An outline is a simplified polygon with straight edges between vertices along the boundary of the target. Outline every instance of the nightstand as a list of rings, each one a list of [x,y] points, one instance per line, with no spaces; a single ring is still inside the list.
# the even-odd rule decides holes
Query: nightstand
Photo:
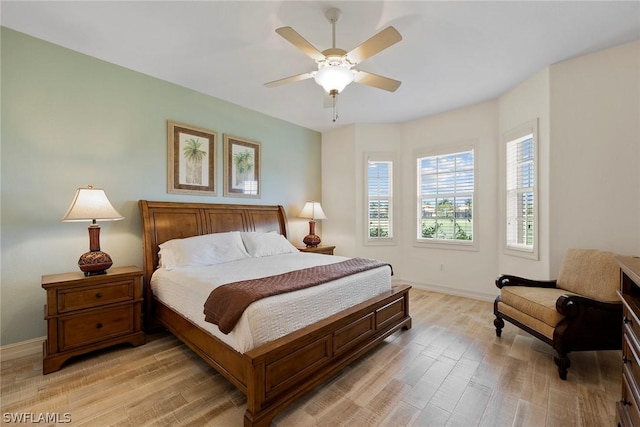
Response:
[[[80,271],[42,276],[42,287],[47,291],[47,300],[44,317],[47,322],[47,338],[43,347],[43,374],[57,371],[71,357],[117,344],[126,343],[137,346],[145,343],[145,336],[142,327],[142,308],[143,296],[142,281],[143,271],[135,266],[110,268],[105,275],[86,276]]]
[[[309,247],[303,246],[297,247],[298,250],[302,252],[307,252],[318,253],[322,254],[333,255],[334,250],[336,246],[329,246],[319,245],[316,247]]]

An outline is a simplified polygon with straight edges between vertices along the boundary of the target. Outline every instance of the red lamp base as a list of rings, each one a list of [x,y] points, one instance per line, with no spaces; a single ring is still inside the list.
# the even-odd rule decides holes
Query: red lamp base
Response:
[[[85,276],[89,276],[106,274],[106,270],[112,266],[112,260],[107,253],[100,251],[90,251],[81,255],[78,264],[80,270],[84,272]]]
[[[314,234],[310,234],[306,236],[305,236],[303,240],[303,244],[304,242],[307,247],[316,247],[320,244],[321,240],[319,236]]]
[[[321,240],[319,236],[315,234],[315,219],[314,221],[313,219],[309,221],[309,233],[308,235],[304,237],[303,242],[308,247],[316,247],[320,244]]]

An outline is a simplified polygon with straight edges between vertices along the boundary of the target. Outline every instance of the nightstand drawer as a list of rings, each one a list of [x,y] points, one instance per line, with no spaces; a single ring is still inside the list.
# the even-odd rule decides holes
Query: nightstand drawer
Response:
[[[134,308],[130,305],[126,305],[105,309],[95,310],[82,314],[70,316],[63,316],[58,319],[58,330],[59,348],[61,351],[110,338],[134,332]]]
[[[133,280],[118,282],[91,287],[75,289],[60,289],[57,294],[58,300],[58,312],[61,313],[87,308],[95,307],[118,302],[132,300],[134,297],[134,291]]]

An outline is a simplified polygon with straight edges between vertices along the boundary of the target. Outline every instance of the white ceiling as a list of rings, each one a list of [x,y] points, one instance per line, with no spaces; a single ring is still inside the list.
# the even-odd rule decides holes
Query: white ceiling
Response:
[[[530,2],[438,1],[124,1],[1,1],[1,25],[101,59],[318,131],[326,131],[345,124],[400,122],[438,113],[494,98],[546,66],[556,62],[640,38],[640,1],[564,1]],[[403,81],[401,87],[394,93],[356,84],[349,85],[339,97],[337,122],[333,124],[331,108],[323,108],[323,91],[312,79],[274,88],[264,88],[263,83],[316,69],[315,63],[274,31],[277,27],[290,26],[321,51],[331,46],[331,26],[323,14],[330,7],[338,7],[343,13],[336,30],[337,46],[348,51],[391,24],[404,36],[402,41],[360,64],[357,68]]]

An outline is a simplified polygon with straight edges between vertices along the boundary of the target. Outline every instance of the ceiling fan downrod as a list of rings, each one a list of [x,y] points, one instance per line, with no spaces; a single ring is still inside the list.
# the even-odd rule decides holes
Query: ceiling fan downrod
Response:
[[[335,8],[331,8],[326,10],[325,15],[327,19],[328,19],[332,26],[332,49],[336,49],[336,22],[340,19],[341,13],[340,9]]]

